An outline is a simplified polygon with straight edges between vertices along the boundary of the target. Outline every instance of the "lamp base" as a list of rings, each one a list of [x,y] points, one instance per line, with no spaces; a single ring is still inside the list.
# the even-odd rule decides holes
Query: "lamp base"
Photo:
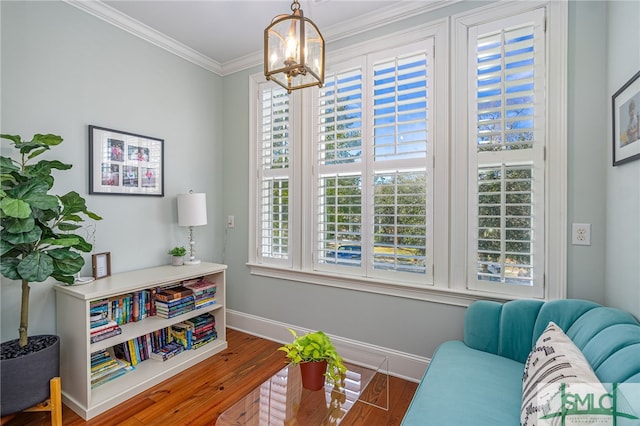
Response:
[[[194,265],[202,263],[200,262],[202,261],[195,259],[197,260],[186,260],[184,261],[184,265]]]

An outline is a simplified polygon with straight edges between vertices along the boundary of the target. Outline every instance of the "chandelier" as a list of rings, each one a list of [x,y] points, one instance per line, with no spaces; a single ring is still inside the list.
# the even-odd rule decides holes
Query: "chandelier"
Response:
[[[290,93],[294,90],[314,86],[322,87],[324,80],[324,40],[316,26],[312,21],[304,16],[298,0],[294,0],[291,5],[292,15],[277,15],[264,32],[264,73],[266,78],[275,82],[284,88]]]

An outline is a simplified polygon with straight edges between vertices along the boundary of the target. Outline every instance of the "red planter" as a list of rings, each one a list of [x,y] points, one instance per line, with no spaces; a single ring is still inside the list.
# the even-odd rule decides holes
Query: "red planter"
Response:
[[[313,391],[319,390],[323,388],[325,381],[325,375],[327,368],[327,361],[318,361],[314,362],[305,362],[298,364],[300,365],[303,388]]]

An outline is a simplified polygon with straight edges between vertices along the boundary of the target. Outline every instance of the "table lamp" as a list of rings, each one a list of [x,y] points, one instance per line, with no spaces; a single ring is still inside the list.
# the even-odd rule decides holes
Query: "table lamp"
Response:
[[[193,234],[193,227],[198,226],[207,225],[206,194],[202,193],[194,193],[191,191],[187,194],[177,194],[178,222],[179,226],[185,226],[189,228],[189,244],[190,248],[189,259],[183,263],[188,264],[199,264],[200,260],[195,259],[195,252]]]

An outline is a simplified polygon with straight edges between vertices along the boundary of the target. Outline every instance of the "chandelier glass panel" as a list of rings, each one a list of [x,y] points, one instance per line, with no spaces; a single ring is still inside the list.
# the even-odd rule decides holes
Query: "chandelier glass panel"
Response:
[[[275,82],[286,89],[289,93],[293,90],[314,86],[322,86],[324,82],[324,39],[315,24],[309,19],[304,16],[298,0],[294,0],[291,6],[292,15],[277,15],[265,30],[264,35],[264,72],[267,79]]]

